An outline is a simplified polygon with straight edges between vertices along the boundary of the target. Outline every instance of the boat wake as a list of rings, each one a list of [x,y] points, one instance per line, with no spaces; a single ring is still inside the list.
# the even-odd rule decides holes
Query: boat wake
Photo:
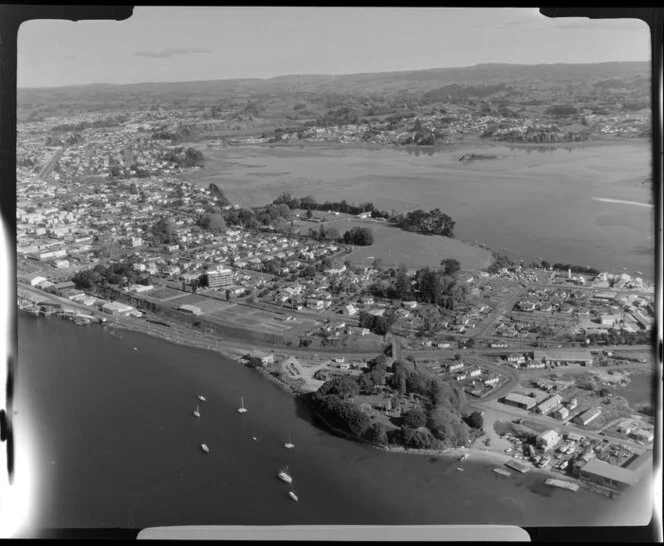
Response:
[[[615,203],[622,204],[626,204],[644,207],[652,208],[655,206],[652,204],[639,202],[624,200],[614,199],[610,198],[592,197],[593,200],[605,202]]]

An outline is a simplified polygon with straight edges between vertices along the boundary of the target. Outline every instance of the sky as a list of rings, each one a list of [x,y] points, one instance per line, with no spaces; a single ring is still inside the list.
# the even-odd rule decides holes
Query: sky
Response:
[[[24,22],[18,31],[18,87],[54,87],[95,83],[126,84],[144,82],[165,82],[269,77],[297,74],[346,74],[470,66],[482,63],[538,64],[559,63],[583,63],[650,60],[650,31],[645,23],[635,19],[593,20],[582,18],[549,19],[534,8],[432,8],[168,7],[138,6],[127,21],[79,21],[39,20]]]

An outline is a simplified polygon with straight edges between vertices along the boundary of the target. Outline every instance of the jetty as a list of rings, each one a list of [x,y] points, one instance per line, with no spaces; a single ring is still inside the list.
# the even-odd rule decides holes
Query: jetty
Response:
[[[569,482],[550,478],[543,482],[547,485],[560,488],[569,490],[575,492],[579,491],[579,485]]]
[[[510,477],[511,475],[511,473],[501,468],[494,468],[493,471],[495,473],[505,477]]]

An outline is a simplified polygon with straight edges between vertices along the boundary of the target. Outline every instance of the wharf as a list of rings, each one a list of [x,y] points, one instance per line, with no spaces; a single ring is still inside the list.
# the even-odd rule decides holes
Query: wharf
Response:
[[[573,483],[555,479],[550,478],[543,482],[547,485],[560,488],[569,490],[575,492],[579,491],[579,485]]]

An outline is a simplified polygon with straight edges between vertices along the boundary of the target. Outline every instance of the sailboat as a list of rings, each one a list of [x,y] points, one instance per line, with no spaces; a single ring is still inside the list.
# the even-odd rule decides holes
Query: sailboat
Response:
[[[198,395],[198,399],[201,401],[206,401],[206,398],[202,395]]]
[[[289,441],[283,444],[286,449],[292,449],[296,446],[292,443],[291,439],[290,434],[289,432]]]
[[[289,497],[296,502],[300,501],[299,500],[297,496],[293,490],[292,490],[288,492]]]
[[[209,453],[209,449],[207,445],[205,444],[201,444],[201,448],[205,453]]]
[[[240,413],[245,413],[248,411],[244,406],[243,397],[241,397],[241,407],[237,409],[237,412]]]
[[[289,473],[288,471],[288,467],[286,466],[287,467],[281,469],[278,474],[278,478],[288,484],[292,483],[292,478]]]
[[[200,415],[198,406],[197,404],[196,409],[193,413],[194,416],[199,417],[200,417]]]

